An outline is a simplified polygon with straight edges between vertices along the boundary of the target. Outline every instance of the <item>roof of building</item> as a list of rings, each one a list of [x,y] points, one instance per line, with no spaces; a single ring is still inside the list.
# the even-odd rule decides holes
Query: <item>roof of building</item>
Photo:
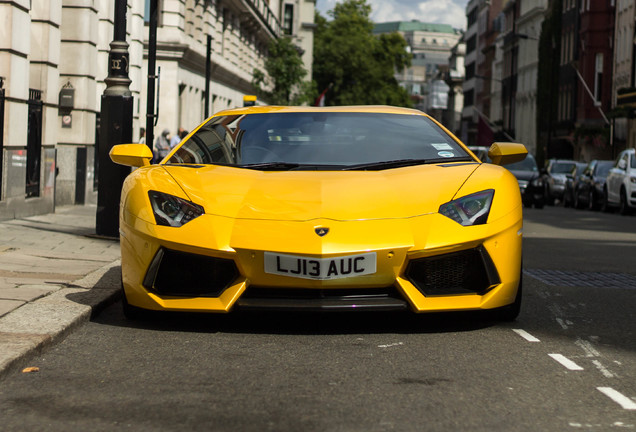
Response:
[[[407,32],[412,31],[421,31],[452,34],[461,34],[460,30],[454,28],[448,24],[426,23],[415,20],[410,21],[400,21],[380,23],[376,23],[372,32],[376,33]]]

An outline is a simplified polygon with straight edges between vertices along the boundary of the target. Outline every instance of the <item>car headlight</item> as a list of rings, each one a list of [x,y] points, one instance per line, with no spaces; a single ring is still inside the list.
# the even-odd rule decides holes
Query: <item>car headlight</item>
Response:
[[[636,183],[636,177],[630,177],[630,182],[632,183]]]
[[[535,187],[543,187],[543,179],[540,177],[537,178],[531,181],[531,185]]]
[[[494,189],[487,190],[462,197],[441,205],[439,209],[439,213],[447,217],[464,226],[486,224],[494,195]]]
[[[156,222],[159,225],[175,227],[179,227],[196,218],[204,213],[204,207],[175,196],[155,191],[149,191],[148,193],[152,207]]]

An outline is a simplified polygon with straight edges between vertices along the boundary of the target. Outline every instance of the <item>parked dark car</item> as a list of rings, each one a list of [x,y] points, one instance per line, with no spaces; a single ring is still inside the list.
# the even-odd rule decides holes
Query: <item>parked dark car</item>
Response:
[[[522,197],[522,202],[525,207],[530,207],[534,205],[537,208],[543,208],[545,203],[544,192],[544,186],[543,179],[538,169],[535,158],[529,153],[524,160],[510,165],[506,165],[506,168],[517,178]]]
[[[585,169],[587,168],[588,164],[583,162],[576,162],[574,167],[571,173],[566,174],[566,181],[565,188],[563,196],[563,203],[564,207],[575,206],[575,190],[578,184]]]
[[[556,200],[563,200],[567,178],[567,174],[571,173],[575,167],[576,162],[572,160],[550,159],[547,163],[545,170],[542,170],[544,187],[545,203],[553,206]]]
[[[574,201],[574,207],[579,208],[587,208],[592,210],[600,208],[604,200],[604,187],[607,176],[614,163],[612,160],[593,160],[588,164],[575,188]]]

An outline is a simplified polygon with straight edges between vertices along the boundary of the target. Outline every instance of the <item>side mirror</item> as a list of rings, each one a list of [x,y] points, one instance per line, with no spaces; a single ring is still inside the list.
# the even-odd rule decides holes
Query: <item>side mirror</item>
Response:
[[[150,165],[153,156],[152,152],[148,146],[144,144],[120,144],[112,147],[109,153],[110,158],[115,163],[128,166],[139,167]]]
[[[525,159],[528,153],[526,148],[523,144],[507,142],[495,142],[489,147],[488,156],[492,161],[493,164],[500,165],[505,165],[521,161]]]
[[[621,159],[618,164],[618,168],[622,170],[625,170],[627,166],[625,159]]]

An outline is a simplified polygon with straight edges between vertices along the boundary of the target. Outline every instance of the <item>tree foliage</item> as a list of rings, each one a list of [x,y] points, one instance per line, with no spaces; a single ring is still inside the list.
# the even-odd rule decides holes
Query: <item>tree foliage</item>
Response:
[[[281,37],[271,41],[268,48],[270,53],[265,61],[265,72],[257,69],[254,70],[252,84],[255,88],[259,97],[274,105],[298,105],[313,99],[316,91],[311,83],[303,82],[303,78],[308,74],[305,70],[299,49],[289,37]]]
[[[407,50],[407,43],[399,33],[373,35],[373,23],[370,19],[371,7],[365,0],[345,0],[337,5],[328,14],[334,19],[330,21],[316,13],[315,23],[313,77],[319,91],[329,88],[326,98],[326,105],[344,105],[383,104],[401,106],[412,106],[411,102],[406,91],[400,87],[394,76],[395,72],[410,66],[411,56]]]

